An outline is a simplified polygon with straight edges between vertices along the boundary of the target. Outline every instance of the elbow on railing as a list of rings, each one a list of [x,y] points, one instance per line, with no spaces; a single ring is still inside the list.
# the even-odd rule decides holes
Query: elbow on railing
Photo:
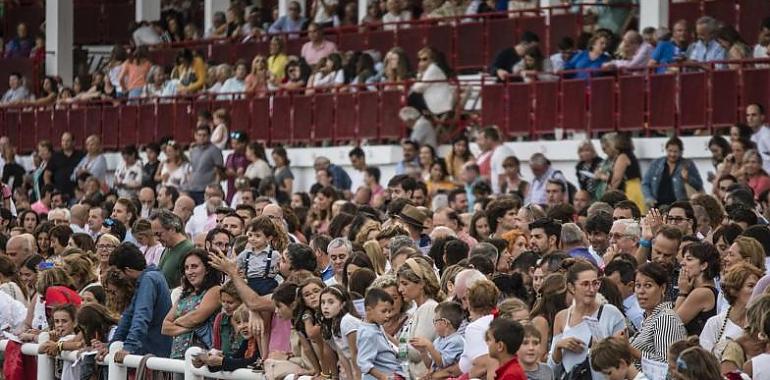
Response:
[[[122,363],[116,363],[113,359],[116,353],[123,349],[123,342],[112,342],[109,348],[109,352],[102,361],[98,361],[97,365],[108,367],[108,380],[128,380],[128,369],[136,369],[143,365],[147,370],[182,374],[185,380],[202,380],[206,378],[237,380],[251,380],[260,375],[247,368],[240,369],[230,372],[210,372],[207,367],[196,368],[193,364],[193,357],[204,350],[198,347],[191,347],[186,350],[184,359],[174,359],[130,354],[125,356]],[[49,334],[44,332],[39,335],[38,343],[22,343],[21,348],[21,354],[31,356],[37,356],[37,379],[54,379],[54,359],[61,359],[72,362],[82,359],[82,355],[75,351],[63,351],[59,356],[54,357],[38,352],[43,343],[49,340]],[[5,351],[10,341],[4,338],[0,343],[0,351]]]

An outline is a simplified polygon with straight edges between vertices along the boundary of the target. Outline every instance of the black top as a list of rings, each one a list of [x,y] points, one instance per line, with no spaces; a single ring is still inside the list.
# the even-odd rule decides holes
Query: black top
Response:
[[[53,182],[54,188],[67,195],[73,195],[75,183],[70,178],[75,168],[83,157],[83,153],[76,150],[69,156],[60,151],[54,152],[47,165],[46,170],[51,171],[53,175]]]
[[[668,163],[664,168],[658,190],[657,203],[658,206],[671,204],[676,201],[676,197],[673,186],[672,178],[671,174],[669,170]]]
[[[513,66],[519,62],[522,58],[518,55],[513,47],[512,47],[501,50],[497,53],[490,67],[490,74],[495,77],[499,80],[496,73],[498,69],[506,70],[508,73],[512,73]]]
[[[625,181],[633,179],[641,179],[641,172],[638,160],[632,152],[627,152],[625,151],[620,154],[626,154],[630,161],[630,165],[626,168],[623,179],[619,185],[618,190],[625,191]]]
[[[707,287],[712,291],[714,298],[714,305],[712,309],[706,311],[702,311],[697,315],[689,322],[685,324],[685,328],[688,336],[693,335],[700,335],[708,319],[716,315],[717,305],[717,290],[713,287]]]
[[[148,162],[143,165],[142,182],[142,187],[149,187],[155,190],[157,183],[154,178],[155,174],[157,170],[160,165],[160,161],[153,162]]]
[[[590,190],[590,185],[591,179],[580,171],[594,173],[602,162],[603,160],[599,157],[594,157],[594,159],[589,162],[579,161],[576,165],[575,169],[579,184],[581,190]]]
[[[2,182],[6,184],[12,184],[12,190],[14,190],[20,186],[23,182],[23,178],[25,174],[25,170],[22,166],[15,162],[5,163],[3,169]]]

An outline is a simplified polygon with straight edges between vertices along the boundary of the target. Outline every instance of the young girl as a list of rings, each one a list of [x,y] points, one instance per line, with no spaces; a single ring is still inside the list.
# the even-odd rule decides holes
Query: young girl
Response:
[[[88,304],[84,304],[77,313],[78,334],[76,340],[70,343],[64,343],[63,347],[74,349],[79,348],[90,348],[103,351],[106,350],[118,322],[118,316],[111,313],[107,307],[101,304],[92,303]],[[92,355],[82,356],[79,369],[81,374],[79,379],[98,379],[107,377],[107,371],[106,367],[97,365],[95,356]],[[81,347],[74,347],[75,343]]]
[[[347,375],[348,379],[360,380],[361,375],[356,363],[357,355],[357,348],[356,344],[357,330],[361,322],[354,307],[347,291],[341,285],[334,285],[324,289],[320,296],[320,308],[323,318],[321,325],[323,338],[327,341],[327,345],[331,347],[337,352],[340,364]]]
[[[76,317],[77,310],[73,304],[62,304],[53,308],[52,316],[53,328],[50,332],[50,340],[40,345],[39,352],[55,357],[63,351],[76,350],[81,348],[84,342],[75,335]],[[80,372],[78,367],[73,367],[72,362],[59,359],[55,359],[55,375],[56,379],[67,380],[79,380],[80,376]]]
[[[316,372],[311,360],[308,358],[300,348],[301,344],[297,340],[297,335],[291,330],[291,322],[299,303],[299,287],[293,279],[285,282],[278,286],[272,294],[272,299],[275,306],[276,313],[272,319],[270,328],[269,355],[269,359],[276,363],[284,362],[285,365],[294,369],[293,373],[298,377],[303,375],[316,376],[321,373]],[[284,376],[275,375],[276,379]],[[276,338],[282,338],[284,341],[280,341]],[[287,336],[289,341],[284,340]],[[267,367],[272,364],[266,364]],[[285,363],[287,361],[291,363]]]
[[[298,306],[294,312],[293,321],[293,327],[297,331],[304,354],[309,357],[314,368],[318,372],[328,374],[332,373],[335,361],[331,350],[324,350],[325,347],[322,339],[320,321],[321,317],[318,312],[320,304],[320,293],[325,287],[324,281],[317,277],[311,277],[301,282],[299,286],[299,293]]]
[[[221,351],[224,356],[228,357],[237,352],[241,345],[243,340],[238,331],[238,327],[234,317],[235,311],[242,305],[242,301],[238,294],[235,286],[233,282],[229,281],[224,284],[220,290],[220,294],[222,306],[222,310],[215,318],[213,329],[213,348]]]
[[[252,365],[258,361],[260,357],[257,338],[253,336],[249,327],[250,313],[248,309],[244,305],[240,305],[232,314],[232,320],[237,332],[241,336],[242,343],[236,351],[226,354],[218,350],[212,350],[194,359],[193,363],[197,368],[204,364],[208,366],[211,372],[226,371],[232,371]]]

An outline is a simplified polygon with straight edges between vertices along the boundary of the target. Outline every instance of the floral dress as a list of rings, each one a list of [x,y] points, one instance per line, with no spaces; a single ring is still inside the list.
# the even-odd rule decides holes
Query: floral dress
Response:
[[[211,336],[213,320],[215,315],[210,318],[189,332],[173,337],[172,348],[170,358],[175,359],[183,359],[186,350],[190,347],[197,346],[206,349],[210,349],[212,345],[212,340]],[[201,292],[200,294],[190,293],[184,296],[180,299],[176,309],[175,317],[178,318],[198,308],[202,301],[206,292]]]

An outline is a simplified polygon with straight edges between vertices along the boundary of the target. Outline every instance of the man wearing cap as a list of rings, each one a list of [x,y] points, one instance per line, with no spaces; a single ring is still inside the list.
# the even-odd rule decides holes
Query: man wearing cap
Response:
[[[403,107],[399,113],[399,117],[411,131],[409,139],[418,143],[421,145],[429,145],[435,148],[437,147],[437,136],[434,127],[428,119],[414,107]]]
[[[519,62],[529,48],[538,46],[539,42],[539,37],[534,33],[526,30],[522,35],[520,42],[513,47],[503,49],[497,53],[490,67],[490,74],[496,77],[501,82],[507,80],[512,73],[513,66]]]
[[[398,219],[404,223],[409,231],[410,237],[416,244],[422,253],[427,255],[432,245],[430,237],[423,233],[425,226],[424,224],[427,219],[427,215],[416,207],[410,204],[407,204],[398,215]]]
[[[225,165],[225,176],[227,180],[227,189],[226,200],[227,204],[230,204],[236,191],[235,179],[243,175],[249,163],[248,159],[246,158],[245,151],[248,140],[248,136],[246,133],[239,131],[233,131],[230,135],[230,143],[233,151],[227,158]]]

